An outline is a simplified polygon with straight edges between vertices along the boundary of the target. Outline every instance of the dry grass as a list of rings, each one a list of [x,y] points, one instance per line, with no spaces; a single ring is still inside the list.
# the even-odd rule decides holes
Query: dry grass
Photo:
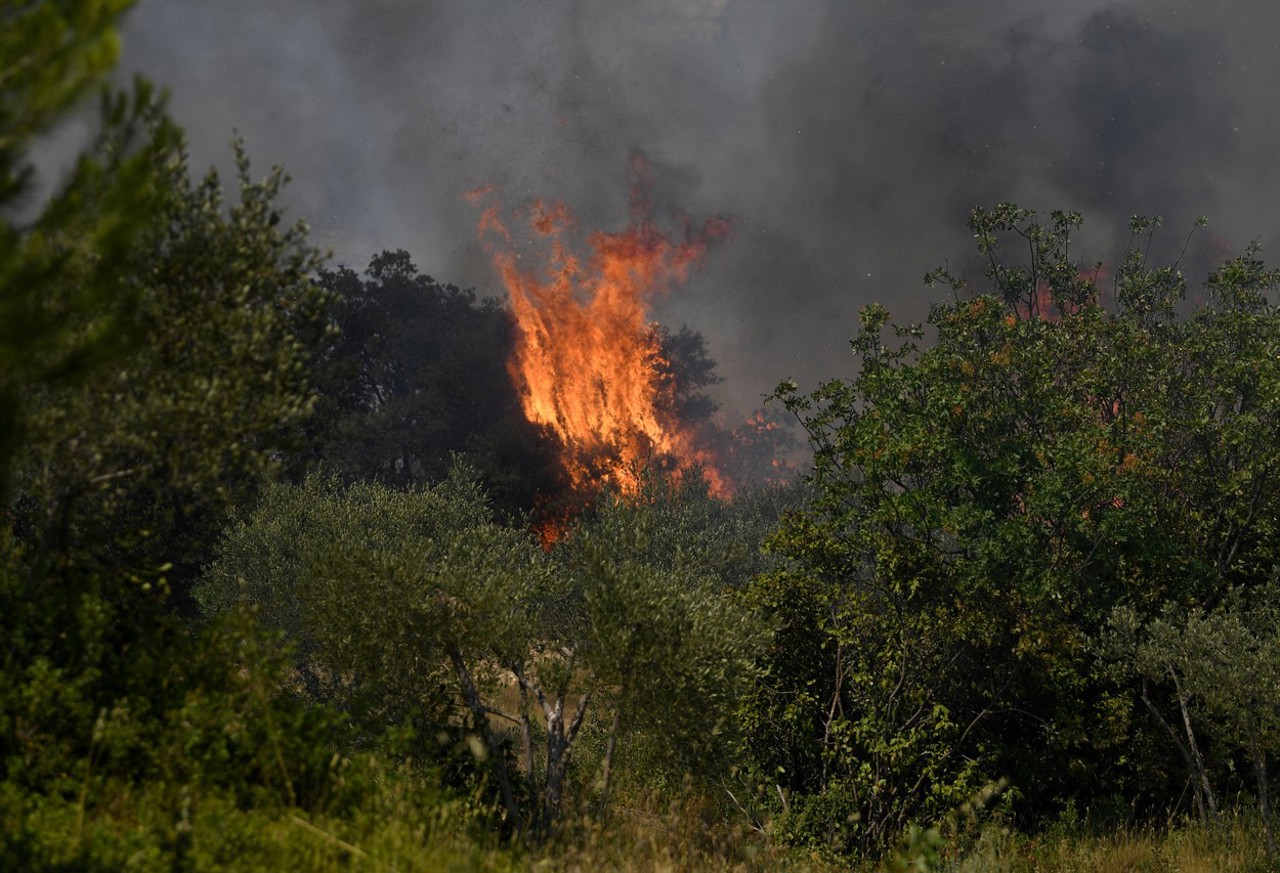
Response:
[[[631,803],[616,806],[605,824],[585,816],[567,822],[558,839],[536,853],[531,869],[575,873],[693,873],[708,871],[731,873],[765,873],[769,871],[811,871],[815,873],[847,869],[847,865],[799,850],[790,851],[773,845],[763,834],[723,822],[714,806],[703,797],[691,795],[663,809],[641,798],[631,798]]]
[[[1195,823],[1182,823],[1163,828],[1122,829],[1107,833],[1091,833],[1087,827],[1057,828],[1042,836],[1024,837],[991,827],[966,857],[953,860],[947,868],[955,873],[1263,873],[1280,869],[1266,858],[1259,824],[1251,814],[1226,815],[1216,826],[1208,827]]]

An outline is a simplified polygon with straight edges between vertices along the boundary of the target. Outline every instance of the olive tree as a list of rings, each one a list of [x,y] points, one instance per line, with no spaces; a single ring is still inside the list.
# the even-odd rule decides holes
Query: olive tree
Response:
[[[581,600],[583,641],[596,678],[600,702],[608,717],[605,748],[601,758],[599,808],[605,807],[615,771],[619,742],[627,738],[633,747],[649,742],[661,744],[661,760],[643,759],[650,780],[673,767],[679,776],[723,774],[741,747],[737,708],[758,678],[760,659],[767,641],[767,627],[741,594],[751,579],[769,563],[758,546],[776,524],[781,508],[797,504],[798,490],[772,489],[773,503],[762,493],[747,493],[730,502],[709,497],[705,481],[695,472],[674,480],[642,475],[640,493],[631,499],[607,494],[554,552]]]
[[[260,606],[263,618],[297,638],[317,687],[389,722],[407,719],[444,726],[455,723],[455,703],[480,745],[511,827],[541,837],[550,832],[562,806],[575,749],[589,716],[601,705],[612,714],[614,729],[601,781],[606,793],[614,743],[622,714],[649,722],[702,748],[712,745],[752,668],[761,626],[709,578],[647,564],[633,544],[649,535],[642,510],[614,504],[576,534],[564,558],[548,556],[528,533],[493,523],[488,502],[470,472],[457,468],[448,480],[434,486],[397,492],[374,482],[345,486],[314,476],[300,486],[275,486],[253,511],[231,528],[197,595],[213,611],[242,599]]]
[[[1141,700],[1177,750],[1186,765],[1199,814],[1207,820],[1218,814],[1214,765],[1202,735],[1217,740],[1225,753],[1242,752],[1251,764],[1269,853],[1276,854],[1268,763],[1268,756],[1280,750],[1280,592],[1274,584],[1253,591],[1235,590],[1215,609],[1165,607],[1160,615],[1145,621],[1129,606],[1116,609],[1097,647],[1119,674],[1135,677],[1141,685]]]

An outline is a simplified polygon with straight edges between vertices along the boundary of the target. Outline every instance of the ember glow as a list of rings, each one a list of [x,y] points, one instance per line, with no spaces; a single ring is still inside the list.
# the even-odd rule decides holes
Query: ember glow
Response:
[[[509,228],[492,187],[471,192],[467,197],[482,209],[478,231],[507,290],[517,330],[516,347],[509,367],[528,419],[553,431],[561,446],[560,460],[575,491],[588,494],[609,483],[627,495],[635,492],[642,469],[684,470],[701,465],[713,495],[728,496],[732,485],[717,467],[714,456],[673,416],[673,385],[662,355],[657,326],[647,318],[652,300],[684,281],[702,262],[710,244],[729,238],[733,226],[727,218],[709,217],[698,227],[686,219],[678,233],[666,233],[654,223],[643,159],[632,158],[631,222],[622,232],[589,231],[579,249],[574,240],[582,238],[570,210],[563,203],[538,201],[517,213]]]

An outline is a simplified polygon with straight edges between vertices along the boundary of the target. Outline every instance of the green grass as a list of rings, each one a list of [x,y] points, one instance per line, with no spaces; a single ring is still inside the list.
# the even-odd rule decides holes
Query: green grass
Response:
[[[1214,825],[1208,826],[1193,822],[1180,822],[1161,827],[1124,827],[1100,831],[1081,823],[1067,828],[1056,826],[1039,835],[1028,836],[990,825],[964,857],[950,859],[941,869],[953,873],[1130,873],[1261,873],[1280,869],[1266,858],[1260,822],[1252,812],[1227,813]]]
[[[991,824],[962,852],[950,845],[937,866],[912,863],[860,865],[821,852],[775,846],[766,836],[719,821],[710,804],[695,798],[660,809],[619,808],[606,825],[588,818],[571,818],[552,842],[537,848],[505,846],[477,825],[466,799],[446,799],[406,788],[391,779],[379,786],[360,807],[325,815],[289,808],[244,808],[227,796],[158,789],[100,797],[82,818],[76,797],[44,798],[27,806],[18,830],[8,833],[7,869],[111,871],[369,871],[485,873],[552,871],[591,873],[691,873],[695,871],[829,873],[839,870],[933,870],[942,873],[1258,873],[1269,870],[1255,820],[1247,814],[1228,815],[1214,828],[1188,822],[1165,828],[1126,828],[1096,833],[1083,824],[1030,837]],[[12,824],[13,797],[4,810]]]

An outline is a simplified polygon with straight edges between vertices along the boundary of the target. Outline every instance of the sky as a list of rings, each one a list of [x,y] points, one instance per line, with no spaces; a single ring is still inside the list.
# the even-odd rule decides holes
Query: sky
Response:
[[[736,238],[713,252],[697,275],[658,304],[655,318],[701,331],[725,381],[718,391],[727,417],[744,415],[785,378],[807,387],[856,372],[849,346],[860,306],[881,301],[902,321],[922,321],[936,295],[922,285],[925,272],[943,263],[968,274],[976,262],[965,222],[971,208],[1008,200],[1040,210],[1077,209],[1087,218],[1081,246],[1086,262],[1113,260],[1125,243],[1130,214],[1161,214],[1166,222],[1156,247],[1175,252],[1201,213],[1211,222],[1192,247],[1240,250],[1252,239],[1279,248],[1277,137],[1280,118],[1280,4],[1270,0],[1117,0],[218,0],[141,0],[125,22],[121,82],[140,72],[169,89],[173,114],[188,132],[193,165],[229,166],[229,141],[240,134],[260,171],[282,163],[293,179],[285,199],[336,259],[360,270],[375,251],[403,248],[434,278],[500,297],[501,285],[476,235],[477,211],[462,194],[495,183],[509,207],[540,198],[564,200],[585,227],[619,231],[627,224],[628,156],[638,149],[652,166],[657,216],[674,225],[680,214],[733,216]]]

